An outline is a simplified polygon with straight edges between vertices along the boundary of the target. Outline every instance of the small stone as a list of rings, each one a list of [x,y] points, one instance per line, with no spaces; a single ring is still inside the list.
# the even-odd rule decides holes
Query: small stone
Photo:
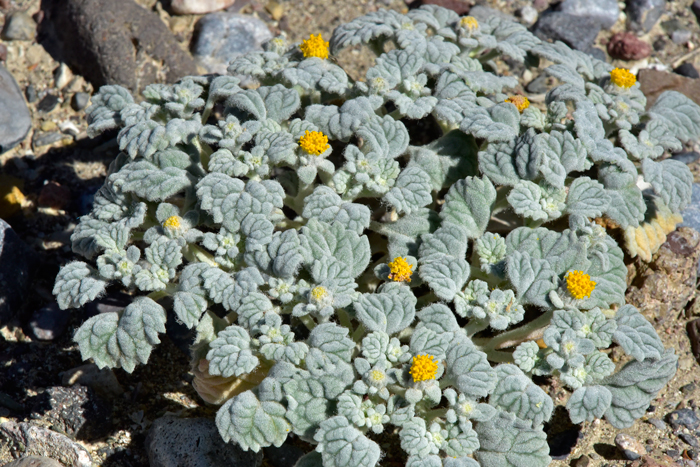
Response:
[[[662,28],[666,33],[670,35],[674,32],[678,30],[683,28],[683,26],[681,22],[677,19],[674,18],[669,20],[661,22],[660,24]]]
[[[662,36],[660,36],[653,42],[652,46],[655,51],[659,52],[663,50],[666,46],[667,42]]]
[[[51,387],[36,398],[31,417],[35,419],[40,419],[50,423],[64,433],[74,438],[90,440],[98,438],[106,434],[111,427],[111,408],[101,399],[90,388],[78,385],[67,388],[63,387]]]
[[[42,187],[38,200],[39,205],[56,209],[63,209],[70,203],[71,197],[71,192],[69,188],[51,180]]]
[[[533,32],[541,39],[550,39],[553,41],[561,40],[576,50],[584,51],[590,49],[601,28],[600,22],[596,18],[588,17],[576,16],[561,12],[551,12],[546,14],[542,14],[537,22],[534,26]]]
[[[67,121],[61,122],[58,126],[62,133],[70,135],[74,137],[80,135],[80,130],[72,121],[68,120]]]
[[[273,20],[278,21],[284,14],[284,6],[280,3],[274,0],[270,0],[266,5],[265,8],[271,16]]]
[[[71,105],[74,110],[79,111],[84,109],[88,105],[90,98],[90,94],[83,92],[78,92],[73,95],[71,102]]]
[[[32,139],[32,143],[35,148],[46,146],[57,142],[63,139],[63,136],[61,132],[50,132],[41,134],[35,133]]]
[[[699,449],[700,447],[700,443],[699,443],[697,438],[689,434],[683,433],[681,433],[677,436],[681,439],[687,444],[697,449]]]
[[[44,131],[51,131],[55,130],[58,127],[55,121],[50,120],[48,121],[43,122],[40,126],[41,130]]]
[[[692,32],[688,30],[678,30],[673,32],[671,36],[671,40],[675,43],[679,45],[685,45],[691,40],[692,36]]]
[[[3,284],[0,288],[0,327],[8,323],[17,313],[26,298],[31,278],[30,274],[31,254],[29,249],[9,225],[4,220],[0,219],[0,284]]]
[[[30,84],[26,87],[25,91],[25,95],[27,100],[27,102],[31,103],[35,102],[38,98],[37,92],[35,86],[31,84]]]
[[[13,451],[22,451],[25,456],[46,456],[57,460],[66,467],[93,467],[93,462],[89,453],[84,447],[62,434],[57,433],[51,430],[24,422],[16,422],[12,420],[0,424],[0,437],[4,442],[4,446]]]
[[[63,334],[69,321],[70,315],[67,311],[60,309],[56,303],[52,303],[35,311],[29,323],[33,336],[40,340],[49,341],[55,340]]]
[[[68,85],[73,78],[73,74],[69,67],[65,63],[61,63],[58,68],[54,72],[54,87],[59,90],[61,90]]]
[[[675,254],[680,256],[687,257],[691,255],[695,252],[695,248],[687,241],[685,237],[681,235],[678,231],[672,231],[667,237],[667,239],[663,246],[666,246]]]
[[[31,117],[19,87],[11,74],[0,64],[0,109],[4,109],[0,114],[0,154],[12,148],[25,138],[31,127]]]
[[[36,24],[30,15],[25,12],[17,11],[7,16],[5,22],[2,32],[2,38],[6,40],[33,40],[36,34]]]
[[[53,459],[47,457],[33,456],[28,456],[16,460],[5,465],[4,467],[64,467],[60,463]]]
[[[537,9],[536,9],[530,5],[526,5],[520,9],[518,13],[521,18],[525,23],[529,25],[534,24],[537,20],[539,15]]]
[[[668,456],[675,459],[676,457],[677,459],[680,455],[680,451],[679,450],[671,449],[670,450],[666,450],[665,453]]]
[[[613,58],[625,60],[640,60],[651,55],[651,46],[638,38],[633,33],[625,32],[621,32],[613,35],[610,39],[607,45],[608,54]]]
[[[666,0],[627,0],[627,16],[631,27],[636,30],[642,30],[648,33],[659,19],[664,12]]]
[[[95,363],[90,363],[72,369],[65,372],[62,376],[62,384],[65,386],[71,386],[77,384],[89,387],[101,396],[110,399],[122,395],[124,391],[117,379],[113,371],[109,368],[99,369]]]
[[[470,2],[466,0],[421,0],[419,4],[422,5],[426,5],[430,4],[440,6],[454,11],[460,16],[468,14],[471,6]]]
[[[7,57],[7,46],[4,44],[0,43],[0,61],[6,61]]]
[[[546,93],[549,89],[547,82],[548,77],[546,73],[543,73],[526,85],[526,90],[531,93],[536,94],[542,94]]]
[[[620,11],[617,0],[564,0],[559,7],[559,11],[576,16],[592,17],[597,19],[603,28],[607,29],[613,26],[617,21],[619,17]]]
[[[264,22],[254,17],[232,13],[220,12],[206,15],[199,20],[195,27],[193,43],[193,54],[198,63],[211,73],[225,74],[229,63],[237,57],[251,51],[262,50],[262,43],[272,38],[272,35]]]
[[[628,460],[636,460],[640,458],[646,454],[646,450],[642,444],[637,440],[631,436],[623,433],[619,433],[615,438],[615,443],[625,456]]]
[[[205,14],[218,11],[232,6],[236,0],[172,0],[171,5],[172,12],[178,15]]]
[[[591,459],[586,455],[582,455],[572,463],[573,467],[588,467],[591,461]]]
[[[167,416],[154,421],[146,439],[145,445],[147,450],[150,467],[215,467],[244,466],[259,466],[262,460],[262,453],[255,453],[251,451],[243,451],[239,446],[223,441],[213,420],[206,418],[179,419],[171,416]]]
[[[683,408],[675,411],[667,415],[667,419],[669,423],[673,428],[675,430],[681,427],[685,427],[689,429],[693,430],[697,429],[700,424],[700,420],[692,409],[687,408]]]
[[[697,70],[691,62],[685,62],[673,70],[673,72],[686,77],[695,79],[700,78],[700,75]]]
[[[652,425],[659,430],[665,431],[667,427],[667,425],[661,420],[657,418],[649,418],[647,421]]]
[[[695,390],[696,386],[694,383],[690,383],[685,385],[680,388],[681,392],[685,394],[689,394],[693,392]]]
[[[58,96],[53,94],[47,94],[36,106],[37,110],[47,113],[51,112],[57,105],[59,101]]]

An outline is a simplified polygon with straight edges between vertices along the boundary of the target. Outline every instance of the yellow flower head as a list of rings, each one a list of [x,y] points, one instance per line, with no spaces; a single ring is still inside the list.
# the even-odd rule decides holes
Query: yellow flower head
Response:
[[[620,87],[625,88],[629,88],[633,86],[636,82],[636,77],[629,70],[622,68],[616,68],[610,72],[611,80],[614,84]]]
[[[438,369],[438,364],[434,357],[430,355],[420,355],[413,357],[413,362],[411,366],[410,373],[414,381],[417,382],[435,379]]]
[[[460,26],[467,28],[470,32],[477,29],[479,26],[477,19],[471,16],[465,16],[467,17],[463,17],[460,21]]]
[[[525,109],[529,107],[530,103],[526,96],[519,95],[514,95],[505,100],[505,102],[513,103],[521,114]]]
[[[327,136],[320,132],[315,131],[311,132],[306,129],[305,135],[300,138],[299,144],[308,154],[319,155],[326,151],[329,147]]]
[[[179,216],[171,216],[163,223],[163,227],[168,228],[174,229],[178,229],[181,225],[180,218]]]
[[[327,290],[323,287],[321,286],[317,286],[311,290],[311,295],[316,301],[320,301],[328,295],[328,294]]]
[[[328,59],[328,51],[329,43],[324,41],[323,40],[321,34],[315,36],[312,34],[308,40],[303,40],[300,48],[305,58],[313,57],[317,57],[323,59]]]
[[[396,282],[411,282],[412,269],[413,265],[409,264],[404,258],[400,257],[396,257],[393,261],[388,263],[390,270],[389,279],[390,279]]]
[[[577,299],[581,299],[590,297],[591,293],[595,289],[596,283],[590,279],[590,276],[580,271],[569,271],[566,277],[567,287],[572,296]]]

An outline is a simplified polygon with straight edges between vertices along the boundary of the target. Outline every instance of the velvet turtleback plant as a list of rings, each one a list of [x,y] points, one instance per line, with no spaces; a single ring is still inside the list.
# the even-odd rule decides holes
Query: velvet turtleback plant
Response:
[[[571,392],[565,406],[574,424],[604,418],[616,428],[631,426],[676,372],[677,358],[638,310],[625,303],[626,273],[623,250],[648,261],[680,219],[679,213],[690,200],[692,175],[686,166],[665,156],[700,136],[700,108],[682,94],[665,91],[649,109],[633,74],[557,43],[542,43],[521,25],[494,17],[479,21],[436,6],[425,6],[407,13],[376,11],[337,28],[328,43],[318,34],[296,45],[279,36],[266,44],[265,51],[239,57],[229,67],[230,76],[187,77],[176,84],[147,86],[140,104],[120,86],[103,86],[88,110],[91,135],[114,129],[120,150],[88,216],[82,218],[72,237],[73,250],[87,259],[66,264],[58,274],[54,292],[62,309],[80,307],[102,295],[108,287],[125,289],[135,298],[124,310],[91,317],[74,334],[84,360],[129,371],[146,362],[171,318],[197,331],[192,350],[194,386],[205,401],[221,405],[215,420],[223,439],[252,450],[281,445],[291,434],[317,446],[296,465],[333,467],[378,465],[383,456],[377,436],[397,436],[409,467],[546,466],[551,460],[543,426],[552,416],[555,402],[531,377],[557,378]],[[503,57],[543,69],[560,82],[540,104],[515,91],[517,78],[496,72]],[[342,49],[361,43],[378,55],[364,80],[353,81],[332,57]],[[611,346],[619,346],[627,356],[617,366],[610,356]],[[241,87],[241,75],[255,79],[260,86]],[[426,127],[435,128],[426,145],[421,142]]]

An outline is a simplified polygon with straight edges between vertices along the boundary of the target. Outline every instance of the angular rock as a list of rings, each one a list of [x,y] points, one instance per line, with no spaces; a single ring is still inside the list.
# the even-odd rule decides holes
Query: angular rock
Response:
[[[42,394],[38,396],[33,409],[32,418],[46,420],[63,432],[72,437],[79,439],[92,440],[106,435],[111,427],[111,408],[101,399],[90,388],[78,385],[67,388],[61,386],[49,388]]]
[[[25,12],[18,11],[6,16],[5,23],[1,35],[4,40],[33,40],[36,34],[36,24],[30,15]]]
[[[628,20],[631,28],[635,30],[642,30],[646,32],[650,31],[664,12],[666,0],[628,0],[626,4]]]
[[[27,456],[45,456],[57,460],[66,467],[92,467],[92,460],[88,451],[82,446],[64,435],[55,432],[46,428],[35,426],[25,422],[8,421],[0,424],[0,445],[6,446],[12,451],[20,451]]]
[[[680,433],[678,436],[687,444],[697,449],[700,448],[700,444],[695,436],[685,433]]]
[[[0,114],[0,155],[15,146],[25,138],[31,127],[31,117],[20,89],[13,77],[1,64],[0,67],[0,108],[4,110]]]
[[[234,466],[257,467],[262,463],[262,453],[255,453],[251,451],[244,451],[238,446],[223,441],[213,420],[204,418],[183,419],[167,416],[154,421],[146,439],[146,449],[148,453],[150,467],[227,467]]]
[[[687,408],[683,408],[672,412],[667,415],[667,420],[674,430],[684,427],[693,430],[697,429],[700,425],[700,420],[694,410]]]
[[[659,430],[664,431],[666,430],[667,426],[663,421],[657,418],[650,418],[646,421],[648,422],[652,425]]]
[[[94,390],[97,394],[108,399],[120,396],[125,392],[119,383],[113,371],[109,368],[99,369],[95,363],[90,363],[72,369],[65,372],[62,377],[62,386],[71,386],[77,384],[89,387]]]
[[[59,102],[58,96],[53,94],[46,94],[39,102],[36,107],[40,112],[48,113],[55,109]]]
[[[533,6],[529,5],[525,5],[525,6],[521,8],[518,12],[519,16],[525,23],[529,25],[533,24],[537,21],[539,13]]]
[[[205,14],[221,10],[232,6],[236,0],[172,0],[171,4],[171,8],[174,13],[179,15],[198,14]]]
[[[686,29],[683,29],[675,31],[671,34],[671,38],[674,43],[680,45],[685,45],[691,40],[692,36],[692,32]]]
[[[632,33],[626,32],[621,32],[613,35],[610,39],[607,45],[608,54],[613,58],[625,60],[639,60],[651,56],[651,46]]]
[[[691,62],[685,62],[673,70],[675,73],[689,78],[696,79],[700,78],[700,75],[697,70]]]
[[[693,151],[690,152],[674,154],[671,159],[680,161],[686,164],[689,164],[696,161],[696,160],[700,159],[700,153]]]
[[[14,231],[4,220],[0,219],[0,326],[4,325],[17,314],[26,296],[30,282],[30,276],[31,252]]]
[[[69,321],[70,315],[67,311],[60,309],[56,303],[53,303],[36,310],[33,314],[29,324],[30,329],[34,337],[40,340],[49,341],[55,340],[63,334]]]
[[[617,22],[620,12],[617,0],[566,0],[561,3],[559,10],[561,12],[576,16],[592,17],[597,19],[603,28],[609,28]]]
[[[700,106],[700,80],[691,79],[672,73],[651,69],[643,69],[639,71],[637,78],[641,86],[641,90],[647,98],[647,109],[651,107],[661,93],[667,90],[673,90],[682,93],[695,102]]]
[[[623,433],[619,433],[615,438],[615,443],[625,456],[628,460],[635,460],[641,458],[645,453],[646,455],[646,450],[642,444],[632,436],[627,435]]]
[[[591,48],[601,28],[600,22],[596,18],[576,16],[561,12],[551,12],[541,15],[534,27],[533,32],[541,39],[550,39],[553,41],[561,40],[576,50],[585,51]]]
[[[170,31],[155,13],[145,10],[132,0],[121,0],[117,2],[110,0],[42,0],[43,20],[39,28],[43,39],[42,44],[54,55],[92,83],[96,88],[105,84],[119,84],[134,91],[143,89],[146,85],[156,82],[173,82],[184,76],[197,74],[197,69],[191,57],[181,49]]]
[[[199,20],[195,27],[192,50],[197,62],[210,73],[226,74],[226,70],[230,62],[237,57],[251,51],[262,50],[262,44],[273,36],[264,22],[251,16],[223,12],[207,14]]]
[[[33,135],[32,140],[32,145],[36,148],[46,146],[57,142],[63,139],[63,136],[61,132],[55,131],[56,132],[41,133],[37,132]]]
[[[27,456],[29,457],[24,457],[4,465],[4,467],[63,467],[63,465],[53,459],[47,457],[31,456]]]

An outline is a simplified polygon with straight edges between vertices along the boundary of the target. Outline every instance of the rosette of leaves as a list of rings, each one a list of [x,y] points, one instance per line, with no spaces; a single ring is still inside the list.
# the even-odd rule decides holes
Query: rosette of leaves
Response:
[[[617,428],[630,426],[675,373],[677,357],[663,346],[653,327],[634,307],[625,304],[626,272],[623,251],[606,229],[623,229],[629,251],[652,255],[652,243],[639,245],[638,229],[664,236],[690,198],[691,175],[685,166],[665,157],[700,134],[700,108],[679,93],[665,92],[649,110],[633,75],[560,44],[543,43],[520,25],[495,17],[481,22],[429,4],[405,14],[376,11],[337,28],[328,45],[319,35],[294,45],[281,36],[230,64],[230,76],[187,77],[175,85],[150,85],[139,103],[120,86],[103,86],[88,110],[91,136],[114,128],[120,150],[88,216],[83,217],[73,235],[73,250],[87,260],[67,263],[59,273],[54,290],[61,308],[81,307],[114,287],[124,287],[135,299],[126,309],[92,317],[74,334],[83,358],[128,371],[148,359],[171,318],[197,331],[192,351],[196,373],[206,379],[207,400],[224,401],[215,418],[222,437],[254,452],[297,435],[317,448],[299,461],[299,466],[374,466],[382,457],[378,434],[396,435],[410,467],[545,466],[550,460],[543,426],[551,417],[555,402],[530,378],[535,374],[558,378],[572,393],[566,405],[573,423],[603,418]],[[500,56],[532,66],[539,60],[559,83],[539,107],[510,91],[518,80],[494,73]],[[363,81],[353,81],[329,54],[362,42],[379,56]],[[435,123],[436,132],[413,139],[411,119]],[[617,372],[607,353],[616,344],[629,356]],[[257,87],[241,86],[243,75],[259,82]]]

